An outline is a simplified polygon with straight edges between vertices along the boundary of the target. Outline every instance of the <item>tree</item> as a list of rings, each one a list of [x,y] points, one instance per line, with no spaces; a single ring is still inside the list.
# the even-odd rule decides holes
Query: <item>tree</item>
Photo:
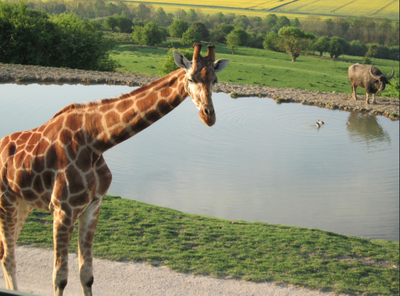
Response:
[[[166,40],[166,31],[155,22],[153,21],[148,23],[143,27],[137,26],[134,27],[133,37],[140,45],[144,44],[149,46],[153,46],[162,42]]]
[[[291,21],[290,26],[295,27],[299,27],[300,23],[299,19],[297,17],[295,18]]]
[[[263,43],[263,47],[268,50],[276,51],[280,51],[282,47],[280,43],[281,43],[281,38],[279,34],[274,32],[273,30],[266,35]]]
[[[136,11],[137,19],[140,21],[149,20],[151,17],[151,8],[142,3],[140,3],[136,9]]]
[[[272,30],[273,26],[274,28],[278,20],[278,17],[274,14],[269,14],[265,17],[264,22],[266,25],[268,31],[271,30]]]
[[[201,40],[208,41],[209,39],[209,32],[207,28],[204,23],[197,21],[196,21],[192,23],[191,27],[194,31],[199,33],[201,36]]]
[[[226,37],[234,28],[234,26],[223,23],[217,24],[219,23],[215,23],[214,26],[214,27],[210,32],[210,40],[211,42],[220,43],[225,43],[226,39]]]
[[[184,45],[186,44],[188,45],[201,42],[202,35],[191,27],[182,35],[181,43]]]
[[[240,45],[240,40],[239,36],[232,31],[232,32],[227,35],[226,38],[226,42],[228,46],[229,47],[230,47],[232,51],[232,55],[234,55],[234,48]]]
[[[282,37],[282,46],[285,50],[291,54],[292,58],[292,62],[295,62],[296,58],[300,56],[300,54],[306,52],[311,48],[312,42],[316,37],[312,34],[302,30],[296,27],[284,27],[279,30],[278,34]]]
[[[350,47],[349,54],[355,56],[364,56],[366,53],[368,49],[367,46],[360,41],[358,40],[354,40],[350,42]]]
[[[329,43],[328,52],[329,53],[331,58],[338,58],[340,55],[344,53],[344,49],[340,41],[339,42],[339,37],[333,36],[335,37],[332,37]]]
[[[153,19],[160,25],[164,27],[165,27],[169,26],[172,22],[172,19],[166,13],[163,9],[162,7],[159,7],[156,12],[153,16]]]
[[[319,52],[320,56],[322,56],[324,52],[328,52],[330,38],[326,36],[322,36],[314,43],[312,47],[315,51]]]
[[[108,28],[113,32],[115,31],[115,27],[117,27],[118,23],[117,19],[115,17],[111,16],[107,17],[104,21],[104,26]]]
[[[168,28],[169,33],[172,37],[181,38],[182,38],[182,34],[188,30],[189,26],[187,22],[183,20],[179,19],[176,19]]]
[[[279,30],[281,28],[285,27],[289,27],[290,25],[290,20],[285,16],[280,16],[277,21],[275,25],[276,29]]]
[[[230,34],[237,35],[239,39],[239,44],[237,45],[245,46],[247,45],[249,38],[249,34],[244,30],[240,27],[235,27],[230,33]]]
[[[117,26],[119,29],[120,33],[132,33],[132,24],[133,26],[132,20],[129,19],[129,18],[122,16],[118,16],[117,18],[116,16]]]

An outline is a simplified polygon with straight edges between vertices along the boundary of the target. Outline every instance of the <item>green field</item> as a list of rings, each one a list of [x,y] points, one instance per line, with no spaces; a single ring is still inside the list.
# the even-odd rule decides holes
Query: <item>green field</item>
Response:
[[[231,50],[224,45],[216,45],[216,57],[230,59],[230,63],[225,70],[218,74],[219,81],[224,82],[277,87],[296,88],[318,91],[345,93],[351,94],[351,86],[348,77],[348,67],[352,64],[357,62],[362,63],[362,57],[342,56],[336,60],[332,60],[327,57],[321,57],[301,56],[293,63],[289,54],[252,48],[240,47],[235,51],[235,55],[231,55]],[[117,46],[112,56],[120,65],[119,70],[159,76],[158,68],[164,59],[168,49],[141,47],[128,44]],[[377,66],[384,74],[391,74],[391,66],[399,74],[399,61],[373,59],[373,65]],[[357,94],[365,94],[365,89],[357,88]],[[175,46],[180,45],[175,40]],[[207,54],[204,50],[203,55]],[[202,47],[206,50],[206,46]]]
[[[107,196],[103,202],[93,248],[95,257],[119,261],[146,261],[154,266],[165,265],[178,272],[187,272],[221,278],[231,277],[254,282],[273,281],[277,283],[286,283],[324,291],[333,291],[339,293],[353,293],[357,295],[399,295],[399,242],[365,239],[319,230],[255,222],[234,221],[184,213],[131,200]],[[33,211],[22,229],[18,244],[52,248],[52,215],[48,212]],[[71,243],[71,250],[77,252],[77,231],[75,231]]]
[[[128,1],[134,3],[149,3],[156,7],[161,6],[166,12],[173,12],[179,9],[199,9],[205,14],[211,14],[216,12],[241,14],[251,16],[256,15],[262,17],[270,13],[274,13],[278,15],[285,15],[290,18],[298,17],[303,19],[310,15],[319,16],[323,18],[330,17],[357,17],[362,16],[380,19],[388,18],[394,21],[399,21],[399,0],[382,0],[378,1],[364,0],[356,0],[350,1],[340,0],[338,1],[332,0],[272,0],[268,1],[258,0],[250,2],[246,1],[236,1],[222,0],[217,2],[209,0],[200,3],[194,0],[160,0],[158,1],[148,0],[142,1]]]

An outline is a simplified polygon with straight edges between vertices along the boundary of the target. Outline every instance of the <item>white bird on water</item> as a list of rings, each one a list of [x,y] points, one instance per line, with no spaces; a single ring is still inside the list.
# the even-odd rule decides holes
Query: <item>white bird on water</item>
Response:
[[[316,122],[316,126],[318,129],[321,125],[320,126],[319,122]]]

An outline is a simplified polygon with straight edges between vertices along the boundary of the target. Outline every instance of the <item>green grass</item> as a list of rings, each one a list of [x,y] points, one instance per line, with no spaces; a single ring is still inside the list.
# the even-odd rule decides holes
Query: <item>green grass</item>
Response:
[[[348,77],[348,67],[357,62],[362,63],[362,57],[342,56],[338,60],[333,60],[325,56],[321,58],[314,56],[300,56],[295,62],[291,62],[291,55],[260,49],[241,47],[235,50],[235,55],[231,55],[231,51],[227,46],[217,44],[216,49],[216,58],[228,58],[230,62],[226,69],[218,74],[219,81],[224,82],[278,87],[306,89],[316,91],[322,91],[344,93],[351,94],[351,86]],[[120,65],[118,70],[159,76],[158,67],[162,63],[168,49],[179,44],[176,40],[170,40],[160,48],[151,48],[128,44],[121,44],[117,46],[112,56]],[[392,66],[398,74],[399,68],[399,61],[375,59],[371,62],[387,75],[391,73]],[[365,89],[358,88],[357,93],[365,96]],[[206,55],[206,46],[203,46],[203,55]]]
[[[94,242],[94,257],[113,260],[146,261],[153,265],[165,265],[176,271],[204,275],[209,275],[220,278],[231,277],[255,282],[272,281],[340,293],[395,295],[399,294],[399,269],[394,267],[399,262],[399,242],[365,239],[313,229],[239,221],[234,221],[184,213],[174,210],[116,197],[106,196],[103,202]],[[18,244],[46,248],[52,248],[52,214],[35,210],[29,217],[22,230]],[[77,239],[75,230],[71,245],[71,251],[77,252]]]

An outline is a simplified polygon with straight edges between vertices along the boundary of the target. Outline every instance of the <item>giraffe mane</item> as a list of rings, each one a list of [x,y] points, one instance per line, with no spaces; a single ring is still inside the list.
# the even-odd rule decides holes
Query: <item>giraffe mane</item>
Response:
[[[179,69],[159,79],[141,87],[129,93],[120,95],[120,96],[113,98],[109,98],[91,102],[79,103],[73,103],[66,106],[56,113],[53,117],[54,118],[70,110],[77,109],[81,109],[91,107],[100,106],[115,102],[124,99],[133,97],[148,91],[156,86],[156,85],[161,84],[170,79],[170,76],[177,74],[179,77],[179,72],[183,72],[183,69]]]

